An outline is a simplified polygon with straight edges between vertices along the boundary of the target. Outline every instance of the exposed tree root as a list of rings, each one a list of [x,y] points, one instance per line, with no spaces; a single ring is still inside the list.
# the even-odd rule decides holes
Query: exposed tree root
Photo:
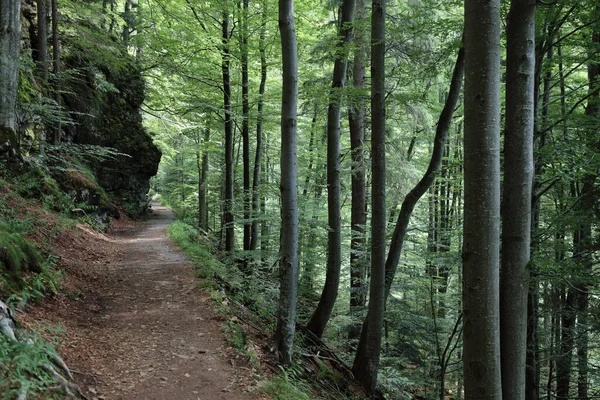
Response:
[[[56,353],[53,352],[48,355],[50,359],[51,363],[46,363],[39,366],[50,375],[57,385],[48,389],[61,391],[69,399],[87,399],[83,394],[80,389],[73,381],[73,377],[70,370],[62,358]],[[33,339],[25,337],[17,340],[17,322],[10,308],[4,302],[0,301],[0,333],[7,337],[12,341],[27,344],[33,345]],[[27,400],[29,388],[29,384],[26,383],[21,386],[16,400]],[[63,373],[59,373],[57,369]]]

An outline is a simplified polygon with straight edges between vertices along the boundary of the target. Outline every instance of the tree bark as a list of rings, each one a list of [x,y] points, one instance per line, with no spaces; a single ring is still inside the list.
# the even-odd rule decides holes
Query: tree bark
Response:
[[[341,17],[339,29],[339,38],[335,48],[336,57],[334,67],[331,90],[329,96],[327,132],[327,173],[328,195],[328,222],[329,226],[328,239],[328,258],[325,284],[317,307],[307,325],[307,329],[314,333],[317,337],[321,337],[329,320],[338,295],[340,278],[341,262],[341,212],[340,189],[340,109],[341,91],[344,86],[346,75],[348,53],[347,49],[352,40],[352,24],[354,13],[355,0],[343,0],[341,8]]]
[[[259,95],[257,105],[256,140],[256,148],[253,172],[252,203],[252,207],[254,219],[252,222],[251,235],[250,250],[256,250],[258,247],[259,231],[259,222],[257,218],[260,206],[259,202],[260,196],[260,183],[263,131],[263,117],[264,97],[267,75],[266,48],[265,35],[267,19],[267,10],[266,1],[263,0],[261,7],[261,26],[259,36],[259,47],[261,71],[260,76]]]
[[[403,245],[411,215],[418,201],[430,188],[441,165],[448,130],[452,121],[452,116],[460,95],[464,68],[464,51],[461,47],[458,53],[452,77],[448,98],[438,121],[432,154],[428,168],[423,177],[407,195],[403,201],[393,234],[387,258],[385,262],[385,283],[384,304],[388,298],[402,250]],[[354,362],[354,366],[359,362],[366,362],[370,357],[367,345],[367,333],[369,329],[371,308],[369,305],[368,314],[364,321]]]
[[[386,210],[386,185],[385,128],[386,124],[385,113],[385,0],[372,0],[371,38],[371,75],[372,79],[371,98],[372,120],[371,156],[372,176],[372,210],[371,235],[372,239],[371,252],[371,276],[367,318],[361,333],[362,349],[359,345],[353,364],[352,370],[356,378],[366,389],[368,393],[374,393],[376,389],[381,346],[381,338],[385,305],[385,262],[387,221]]]
[[[512,0],[508,16],[507,41],[506,104],[504,152],[504,180],[502,209],[502,258],[500,288],[501,355],[502,393],[504,397],[517,400],[525,398],[527,335],[527,309],[529,282],[529,268],[531,237],[531,204],[533,173],[534,79],[535,69],[535,0]]]
[[[280,361],[285,365],[289,365],[292,361],[296,316],[298,281],[298,224],[297,167],[297,106],[298,84],[298,64],[296,38],[294,22],[293,0],[279,0],[279,27],[281,35],[283,83],[282,95],[281,132],[281,181],[280,185],[281,193],[281,246],[279,314],[275,336],[276,343],[279,353]]]
[[[11,146],[16,146],[15,125],[15,111],[17,96],[19,64],[19,57],[21,45],[21,2],[17,0],[12,1],[4,1],[0,2],[0,131],[1,146],[6,141],[10,142]]]
[[[244,204],[244,232],[243,243],[245,252],[251,249],[251,233],[252,224],[250,220],[252,203],[250,175],[250,156],[249,133],[249,114],[250,110],[249,101],[248,51],[248,12],[249,0],[242,0],[240,28],[241,73],[242,99],[242,126],[241,133],[242,137],[243,169],[243,188],[244,194],[243,198]],[[249,272],[248,255],[245,255],[244,261],[246,272]]]
[[[352,175],[351,179],[352,191],[351,222],[350,285],[350,307],[351,311],[358,308],[363,308],[366,304],[366,275],[368,258],[366,252],[366,228],[367,218],[365,164],[364,155],[365,111],[365,102],[362,92],[364,91],[366,75],[364,61],[366,55],[365,34],[360,26],[355,32],[355,54],[353,64],[353,88],[360,94],[352,102],[349,114],[349,125],[351,145],[352,165]],[[364,0],[356,0],[356,6],[357,20],[362,21],[366,18],[366,12]]]
[[[58,4],[58,0],[51,0],[52,18],[52,36],[53,58],[54,91],[54,97],[57,104],[60,108],[62,106],[61,85],[60,77],[61,67],[61,54],[59,30]],[[61,121],[58,121],[54,131],[54,135],[53,140],[54,144],[60,143],[62,126]]]
[[[225,187],[224,214],[223,218],[225,234],[225,251],[230,252],[234,250],[234,222],[233,213],[234,191],[234,145],[233,130],[231,110],[230,60],[229,39],[229,15],[226,6],[222,12],[222,19],[221,23],[222,31],[222,71],[224,102],[225,145]]]
[[[208,232],[208,215],[207,192],[207,178],[209,166],[209,158],[208,145],[210,138],[210,128],[206,127],[204,131],[204,136],[203,140],[204,148],[202,152],[202,159],[200,162],[200,153],[198,150],[197,157],[198,169],[199,177],[198,184],[199,200],[198,215],[199,228],[205,232]]]
[[[43,83],[46,84],[48,80],[48,19],[46,2],[47,0],[36,0],[37,8],[37,22],[38,36],[36,54],[36,65]]]
[[[464,341],[463,346],[464,389],[466,399],[502,399],[500,361],[499,308],[499,241],[500,219],[500,73],[500,1],[465,0],[465,89],[464,98],[465,118],[464,149],[465,157],[464,168],[465,190],[464,199],[463,290]]]

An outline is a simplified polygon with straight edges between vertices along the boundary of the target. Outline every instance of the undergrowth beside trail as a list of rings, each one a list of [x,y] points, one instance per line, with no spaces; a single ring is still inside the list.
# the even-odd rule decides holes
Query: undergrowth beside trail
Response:
[[[278,285],[276,271],[229,256],[219,253],[210,238],[200,234],[196,228],[178,219],[169,227],[168,236],[181,248],[195,264],[197,275],[200,279],[199,286],[208,290],[216,305],[217,313],[223,315],[225,322],[223,328],[230,346],[246,357],[256,376],[256,380],[262,382],[258,389],[275,400],[342,399],[358,399],[362,397],[355,391],[356,387],[353,382],[349,382],[327,359],[315,354],[310,340],[297,330],[295,362],[292,366],[285,368],[278,366],[276,355],[272,346],[272,338],[276,325]],[[259,374],[266,369],[277,372],[265,381]]]

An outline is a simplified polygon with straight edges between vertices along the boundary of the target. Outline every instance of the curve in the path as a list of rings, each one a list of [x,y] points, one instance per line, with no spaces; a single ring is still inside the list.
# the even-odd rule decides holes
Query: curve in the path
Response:
[[[96,350],[92,349],[94,370],[101,379],[93,390],[97,398],[112,399],[176,400],[255,399],[257,395],[243,390],[250,370],[238,365],[234,355],[227,349],[220,323],[212,310],[211,300],[198,289],[192,266],[186,258],[166,237],[166,230],[174,218],[171,211],[163,207],[155,207],[151,217],[138,230],[115,236],[118,248],[117,256],[109,265],[108,278],[100,291],[101,315],[90,333],[98,336],[91,338],[90,347],[96,341],[104,342]]]

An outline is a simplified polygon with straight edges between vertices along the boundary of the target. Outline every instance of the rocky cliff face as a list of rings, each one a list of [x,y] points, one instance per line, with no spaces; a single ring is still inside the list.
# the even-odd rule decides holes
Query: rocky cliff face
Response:
[[[66,140],[79,144],[89,144],[114,148],[124,154],[115,157],[88,161],[97,178],[99,183],[113,200],[120,201],[130,216],[137,217],[145,212],[149,204],[147,196],[150,178],[156,174],[161,154],[142,125],[142,120],[140,108],[144,98],[144,84],[141,74],[133,59],[115,43],[112,50],[117,52],[116,57],[107,57],[74,43],[65,60],[66,67],[76,72],[69,83],[71,90],[62,96],[64,103],[76,123],[65,128]]]

